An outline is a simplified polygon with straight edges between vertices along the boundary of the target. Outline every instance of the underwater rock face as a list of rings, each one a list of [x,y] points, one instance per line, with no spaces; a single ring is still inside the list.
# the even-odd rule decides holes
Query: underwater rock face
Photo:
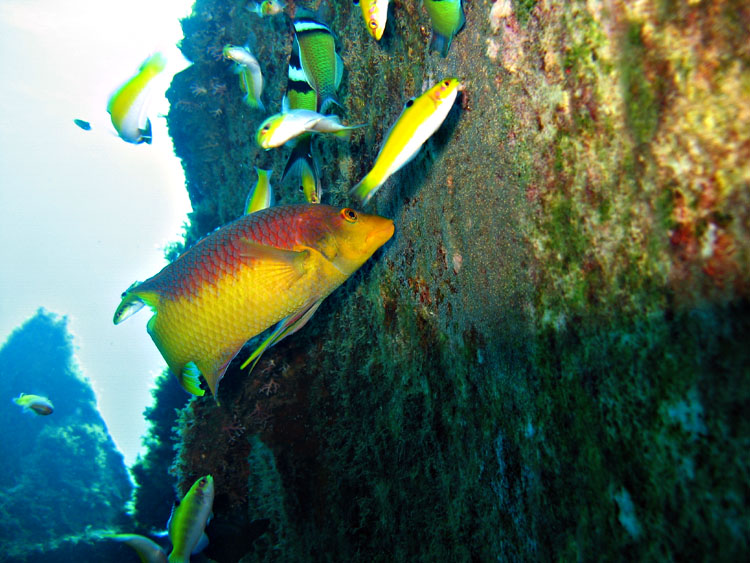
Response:
[[[194,399],[180,415],[180,447],[174,467],[183,493],[198,476],[211,473],[216,483],[217,541],[205,553],[218,562],[238,559],[223,546],[241,540],[247,561],[273,560],[459,560],[740,558],[747,553],[750,531],[747,446],[750,399],[750,254],[750,7],[741,2],[590,2],[485,0],[464,3],[466,26],[454,39],[446,58],[429,51],[430,20],[418,2],[392,2],[385,34],[378,43],[367,34],[358,5],[340,1],[323,8],[347,69],[338,95],[346,123],[368,123],[348,141],[317,138],[326,204],[352,205],[347,192],[370,169],[382,140],[407,99],[447,76],[457,76],[466,88],[445,122],[415,159],[386,183],[366,209],[395,220],[394,239],[324,303],[307,326],[266,353],[250,378],[233,363],[223,380],[219,407],[209,399]],[[199,0],[184,25],[183,53],[195,64],[173,79],[169,127],[183,164],[193,208],[188,244],[240,214],[257,165],[280,179],[288,150],[260,151],[253,135],[265,115],[244,105],[236,78],[219,56],[225,43],[242,44],[250,37],[266,81],[263,100],[269,112],[279,111],[291,41],[290,25],[284,17],[258,18],[237,2]],[[253,504],[261,474],[276,497],[265,518]],[[274,182],[279,203],[303,201],[297,191]],[[276,455],[272,469],[266,460],[265,447]]]
[[[110,555],[123,552],[105,547],[93,547],[98,542],[93,531],[130,524],[124,508],[132,489],[122,456],[116,448],[96,407],[94,394],[88,382],[83,379],[73,356],[72,338],[67,329],[67,319],[41,310],[13,332],[0,350],[2,373],[0,380],[0,422],[6,433],[0,457],[0,514],[3,530],[0,536],[0,550],[2,561],[60,561],[105,559]],[[55,406],[53,414],[43,417],[24,412],[10,400],[21,392],[41,394],[50,399]]]

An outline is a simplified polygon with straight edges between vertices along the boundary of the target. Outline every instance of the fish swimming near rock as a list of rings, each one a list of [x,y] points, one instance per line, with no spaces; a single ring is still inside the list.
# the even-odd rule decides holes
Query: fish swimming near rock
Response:
[[[246,104],[252,107],[262,110],[264,109],[261,99],[263,88],[263,78],[260,66],[255,56],[245,47],[230,45],[226,45],[223,50],[223,57],[231,60],[235,63],[234,68],[240,79],[240,88],[246,94],[243,99]]]
[[[142,563],[167,563],[167,556],[164,550],[155,542],[149,538],[136,534],[105,534],[102,538],[110,539],[124,543],[133,549],[139,557]]]
[[[304,133],[295,139],[293,147],[282,175],[282,183],[289,180],[295,183],[303,193],[308,203],[320,203],[322,194],[322,187],[319,169],[312,145],[312,133]],[[299,56],[299,46],[295,40],[292,48],[288,65],[287,80],[287,87],[283,104],[285,110],[294,109],[301,109],[315,111],[317,107],[317,95],[314,89],[310,85],[302,68]]]
[[[197,552],[197,547],[202,543],[206,546],[205,528],[211,516],[214,497],[214,482],[211,474],[197,479],[182,500],[175,503],[167,525],[168,534],[173,547],[168,558],[168,563],[188,563],[191,553]]]
[[[54,412],[54,408],[50,400],[45,397],[37,395],[21,393],[18,397],[13,399],[14,403],[22,407],[24,412],[32,412],[38,415],[46,416],[51,414]]]
[[[246,6],[249,11],[261,17],[276,15],[282,13],[286,7],[285,3],[278,0],[265,0],[262,2],[252,2]]]
[[[364,205],[370,199],[388,178],[415,157],[424,143],[441,125],[447,116],[456,99],[460,85],[456,78],[447,78],[438,83],[418,97],[409,100],[398,118],[385,137],[372,169],[350,192]]]
[[[433,33],[431,43],[431,49],[439,51],[442,57],[446,57],[452,41],[465,24],[465,18],[462,6],[462,0],[424,0],[424,5],[432,21]]]
[[[153,277],[126,290],[114,316],[115,325],[146,304],[155,312],[146,328],[169,367],[187,391],[196,395],[204,395],[199,379],[201,373],[215,398],[218,385],[229,364],[248,340],[274,324],[282,321],[250,357],[254,363],[266,349],[303,326],[324,299],[358,269],[381,246],[394,235],[393,221],[382,217],[319,204],[300,204],[272,207],[243,216],[209,234]]]
[[[273,191],[270,182],[271,170],[260,169],[256,167],[256,172],[258,176],[257,182],[248,195],[245,206],[244,214],[250,214],[272,206],[273,204]]]
[[[340,136],[346,136],[350,131],[364,126],[364,124],[354,125],[343,125],[337,115],[325,115],[309,110],[290,110],[269,116],[259,127],[256,137],[258,145],[267,150],[278,147],[307,132],[330,133]]]
[[[151,122],[147,116],[148,104],[152,94],[152,84],[154,79],[166,68],[167,60],[163,54],[157,53],[148,58],[140,67],[138,73],[117,90],[109,99],[107,110],[110,114],[112,123],[118,134],[124,141],[135,144],[144,143],[150,144],[152,140]]]
[[[332,104],[339,105],[335,95],[342,80],[344,66],[341,58],[335,50],[335,44],[333,34],[330,28],[321,22],[310,12],[304,9],[298,9],[297,16],[294,20],[295,42],[298,48],[301,66],[307,80],[318,96],[318,112],[325,113]]]
[[[367,29],[370,34],[375,40],[379,41],[383,34],[387,21],[389,0],[359,0],[359,4],[361,9],[363,18]]]

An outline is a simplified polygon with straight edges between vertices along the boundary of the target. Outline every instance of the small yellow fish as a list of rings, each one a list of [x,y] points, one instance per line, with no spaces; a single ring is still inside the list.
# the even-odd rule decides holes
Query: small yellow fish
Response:
[[[234,69],[240,78],[240,85],[241,89],[246,95],[243,99],[250,107],[254,107],[263,110],[264,108],[261,99],[263,88],[263,78],[259,63],[253,54],[245,47],[226,45],[223,50],[223,56],[235,62]]]
[[[23,408],[24,412],[33,412],[39,415],[49,415],[53,413],[54,408],[50,400],[45,397],[31,394],[20,393],[19,397],[13,399],[13,402]]]
[[[389,0],[360,0],[360,6],[367,30],[374,39],[379,41],[383,34],[387,20]]]
[[[127,142],[136,144],[143,143],[151,144],[152,139],[151,123],[147,116],[148,103],[151,97],[153,79],[161,73],[166,67],[167,61],[165,56],[160,53],[156,53],[144,61],[137,74],[117,90],[109,99],[107,110],[110,114],[112,123],[120,137]]]
[[[174,504],[167,526],[169,537],[173,547],[168,558],[168,563],[188,563],[191,555],[204,537],[205,527],[211,515],[214,498],[214,482],[211,474],[198,479],[181,501]]]
[[[337,115],[325,115],[309,110],[295,109],[272,115],[261,124],[256,135],[257,144],[267,150],[278,147],[307,132],[328,133],[344,136],[348,134],[350,130],[365,126],[363,124],[350,126],[342,124]]]
[[[438,83],[421,95],[408,101],[399,117],[386,135],[371,171],[356,185],[352,188],[351,193],[363,204],[369,200],[389,177],[414,158],[424,143],[443,123],[455,101],[460,84],[456,78],[448,78]]]
[[[146,303],[156,313],[148,322],[148,332],[170,368],[188,392],[203,396],[198,376],[202,374],[215,398],[219,383],[231,361],[249,339],[276,323],[282,322],[249,358],[256,362],[264,350],[303,326],[324,299],[350,276],[381,246],[393,236],[394,226],[390,219],[320,204],[301,204],[286,206],[275,206],[246,215],[212,232],[153,277],[127,289],[113,319],[117,324],[137,310],[133,302]]]
[[[261,17],[276,15],[282,13],[286,6],[284,3],[278,0],[265,0],[262,2],[253,2],[247,5],[247,9],[251,12]]]
[[[124,543],[132,548],[138,555],[142,563],[167,563],[167,557],[165,552],[159,545],[149,538],[135,534],[106,534],[103,537]]]
[[[248,195],[245,206],[245,214],[249,214],[273,206],[273,191],[270,182],[271,170],[260,169],[256,167],[255,169],[258,176],[258,181]]]

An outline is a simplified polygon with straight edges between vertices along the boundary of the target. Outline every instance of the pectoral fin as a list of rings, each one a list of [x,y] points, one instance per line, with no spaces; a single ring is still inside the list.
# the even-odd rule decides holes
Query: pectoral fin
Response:
[[[265,282],[280,288],[288,287],[303,275],[306,270],[306,264],[311,252],[307,250],[297,251],[278,248],[258,243],[248,239],[242,239],[240,254],[245,258],[254,262],[251,266],[263,271],[262,277]]]
[[[241,366],[241,370],[250,365],[249,373],[252,371],[262,354],[269,348],[280,341],[287,336],[292,334],[300,329],[306,324],[316,311],[322,302],[322,298],[307,306],[303,307],[300,311],[279,322],[275,328],[271,333],[245,361]]]

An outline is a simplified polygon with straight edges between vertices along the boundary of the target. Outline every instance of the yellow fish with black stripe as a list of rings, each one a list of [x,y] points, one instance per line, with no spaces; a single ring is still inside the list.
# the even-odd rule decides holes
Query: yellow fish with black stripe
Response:
[[[189,393],[203,395],[198,376],[202,374],[215,398],[219,383],[231,361],[249,339],[278,322],[276,327],[251,356],[249,361],[255,362],[266,349],[303,326],[326,297],[358,269],[381,246],[393,236],[394,226],[390,219],[320,204],[301,204],[271,207],[247,214],[209,234],[153,277],[126,290],[113,318],[116,325],[147,304],[155,313],[148,323],[147,330],[171,370]]]
[[[350,192],[363,204],[367,203],[388,178],[415,157],[424,143],[441,125],[447,116],[455,101],[460,85],[456,78],[447,78],[438,83],[418,97],[409,99],[397,120],[386,135],[372,169]]]

